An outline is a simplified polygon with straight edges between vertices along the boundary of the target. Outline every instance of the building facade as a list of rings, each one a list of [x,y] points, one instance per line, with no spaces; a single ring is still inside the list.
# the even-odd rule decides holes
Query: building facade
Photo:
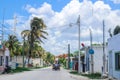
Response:
[[[108,64],[109,72],[109,77],[116,78],[118,80],[120,80],[120,44],[119,46],[120,40],[120,34],[118,34],[114,36],[113,37],[108,39],[108,51],[109,57],[108,55],[109,59],[109,66]]]
[[[96,73],[96,72],[101,73],[102,72],[103,62],[103,46],[101,45],[93,45],[93,48],[92,49],[94,50],[94,54],[92,54],[93,56],[93,72]],[[85,56],[84,54],[85,58],[84,56],[84,62],[85,72],[87,72],[91,73],[92,71],[92,58],[90,53],[89,52],[90,48],[88,47],[86,47],[84,48],[85,52]],[[108,63],[107,54],[107,47],[105,47],[105,71],[107,71],[107,64],[108,66],[107,61]]]

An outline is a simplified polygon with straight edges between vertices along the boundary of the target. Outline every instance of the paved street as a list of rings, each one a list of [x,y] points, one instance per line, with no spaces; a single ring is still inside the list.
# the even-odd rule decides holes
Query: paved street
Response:
[[[78,79],[73,76],[70,75],[72,74],[67,73],[69,72],[63,69],[59,71],[54,71],[50,69],[52,68],[45,68],[43,69],[37,69],[32,71],[22,72],[23,73],[10,74],[0,75],[0,80],[86,80],[84,79]]]

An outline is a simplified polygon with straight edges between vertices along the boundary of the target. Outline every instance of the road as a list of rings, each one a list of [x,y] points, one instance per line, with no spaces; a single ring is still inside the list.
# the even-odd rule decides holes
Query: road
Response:
[[[72,77],[71,76],[68,71],[67,71],[63,69],[62,69],[59,71],[54,71],[49,67],[50,68],[36,69],[32,71],[29,71],[20,73],[10,74],[0,75],[0,80],[78,80]]]

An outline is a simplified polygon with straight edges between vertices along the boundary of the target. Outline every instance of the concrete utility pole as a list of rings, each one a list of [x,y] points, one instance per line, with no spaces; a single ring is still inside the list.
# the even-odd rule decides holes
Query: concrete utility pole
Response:
[[[103,21],[103,74],[105,74],[105,65],[106,61],[105,56],[106,58],[105,51],[105,28],[104,19]]]
[[[95,54],[91,54],[91,73],[94,73],[94,64],[93,57],[94,59],[93,55]],[[93,48],[92,43],[92,33],[91,29],[89,29],[90,33],[90,49],[92,49]]]
[[[23,54],[22,52],[23,60],[23,69],[25,67],[24,60],[24,54],[25,50],[24,52],[25,44],[25,36],[23,36]]]
[[[70,44],[68,44],[68,69],[70,69]]]
[[[4,36],[4,21],[5,9],[3,9],[3,16],[2,27],[2,33],[1,38],[2,36],[1,44],[3,44]]]
[[[78,48],[79,52],[78,63],[78,73],[81,73],[81,61],[80,48],[80,14],[77,21],[78,27]]]
[[[79,50],[78,59],[78,73],[79,73],[83,72],[81,70],[81,61],[80,48],[80,16],[79,14],[77,21],[77,22],[78,23],[73,23],[68,26],[72,27],[70,26],[75,25],[77,24],[78,26],[78,52]]]
[[[14,15],[14,35],[16,35],[16,27],[17,21],[17,17],[18,16]]]

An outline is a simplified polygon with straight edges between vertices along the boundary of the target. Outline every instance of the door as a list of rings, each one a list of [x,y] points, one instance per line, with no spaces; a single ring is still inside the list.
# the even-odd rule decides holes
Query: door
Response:
[[[113,77],[113,59],[112,52],[110,52],[109,55],[109,76]]]
[[[8,56],[6,56],[6,66],[8,66]]]

